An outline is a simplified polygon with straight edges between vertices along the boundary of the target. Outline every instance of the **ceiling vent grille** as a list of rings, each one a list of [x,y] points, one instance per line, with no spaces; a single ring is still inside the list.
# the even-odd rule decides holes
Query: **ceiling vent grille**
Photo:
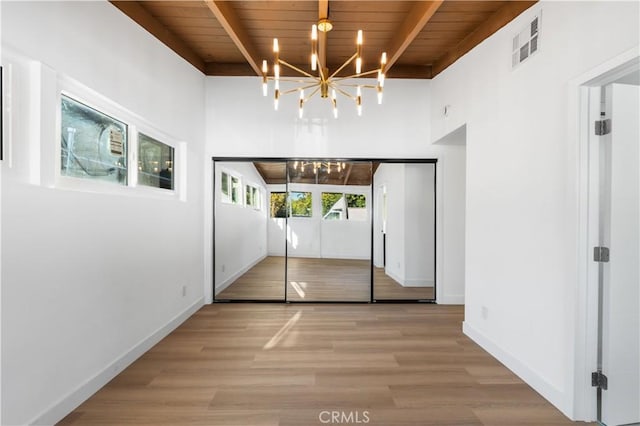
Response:
[[[540,44],[539,42],[540,14],[538,13],[519,33],[514,36],[512,47],[512,69],[514,69],[533,55],[538,52]]]

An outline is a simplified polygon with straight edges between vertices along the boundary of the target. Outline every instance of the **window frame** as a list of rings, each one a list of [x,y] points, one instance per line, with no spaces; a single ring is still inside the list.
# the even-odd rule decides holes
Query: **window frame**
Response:
[[[269,213],[268,211],[269,218],[274,219],[283,219],[288,218],[290,217],[288,203],[288,192],[285,190],[281,191],[269,191]],[[285,196],[284,200],[285,210],[285,214],[282,216],[272,216],[272,208],[271,210],[273,195],[276,194],[284,194]]]
[[[261,204],[262,193],[261,189],[256,184],[252,183],[246,183],[244,186],[244,191],[245,207],[253,208],[253,209],[258,211],[262,210],[262,202]]]
[[[342,196],[338,201],[341,199],[344,199],[345,210],[344,211],[344,217],[339,219],[330,219],[326,217],[333,211],[330,210],[325,213],[321,210],[322,216],[322,220],[335,221],[351,221],[358,222],[367,221],[369,216],[369,198],[366,193],[354,192],[322,191],[320,193],[321,200],[324,194],[341,194]],[[365,209],[368,215],[363,219],[354,219],[350,217],[349,212],[349,204],[348,197],[349,195],[362,196],[365,198]],[[321,205],[321,209],[325,208]]]
[[[305,219],[314,217],[313,207],[314,199],[313,195],[313,191],[289,190],[286,198],[287,206],[288,217],[293,218],[303,218]],[[291,194],[294,194],[292,193],[308,194],[311,199],[311,204],[309,210],[309,215],[293,215],[292,200]]]
[[[243,177],[238,173],[225,168],[222,168],[220,172],[220,193],[219,191],[221,202],[224,204],[244,206],[245,205],[243,185]],[[223,193],[222,175],[227,174],[227,190],[228,194]],[[237,183],[237,187],[235,190],[233,183],[234,179]],[[235,201],[234,198],[234,191],[235,193]]]
[[[135,154],[134,152],[135,168],[134,172],[135,178],[134,183],[136,187],[146,190],[157,191],[164,193],[168,192],[172,193],[176,193],[178,189],[181,172],[179,168],[181,158],[179,144],[171,140],[171,138],[155,130],[149,128],[145,126],[135,127]],[[139,182],[139,173],[138,166],[140,146],[140,133],[166,146],[170,147],[173,151],[173,166],[172,164],[173,189],[157,187],[141,184]]]
[[[44,161],[41,166],[41,179],[43,184],[56,188],[88,192],[93,192],[178,200],[183,202],[187,201],[186,178],[187,168],[186,143],[162,131],[157,127],[139,115],[130,111],[119,104],[65,75],[59,75],[55,84],[55,102],[54,115],[49,122],[55,122],[55,143],[48,148],[42,147],[43,158],[51,157],[51,162]],[[123,123],[127,126],[127,184],[115,184],[111,182],[88,179],[82,177],[66,176],[61,173],[62,149],[61,133],[62,125],[62,99],[63,95],[71,99]],[[137,177],[138,147],[138,136],[140,132],[173,148],[174,152],[173,174],[174,178],[174,190],[156,188],[144,185],[138,185]]]

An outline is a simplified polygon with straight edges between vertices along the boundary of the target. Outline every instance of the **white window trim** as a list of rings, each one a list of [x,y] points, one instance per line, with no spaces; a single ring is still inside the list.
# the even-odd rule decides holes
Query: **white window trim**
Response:
[[[237,205],[242,207],[245,205],[244,194],[243,176],[235,171],[227,168],[221,168],[220,173],[220,185],[218,189],[219,191],[220,199],[222,204]],[[232,192],[233,190],[232,179],[234,178],[238,179],[239,191],[238,198],[238,202],[233,202]],[[222,175],[223,173],[228,175],[228,196],[224,196],[222,192]]]
[[[140,116],[130,111],[119,104],[67,76],[58,76],[55,101],[55,152],[53,160],[54,167],[49,180],[54,188],[68,190],[146,197],[186,201],[186,175],[187,171],[186,156],[186,143],[168,135]],[[61,124],[62,120],[61,103],[63,95],[124,123],[127,125],[127,185],[62,175],[61,170]],[[141,132],[162,142],[174,148],[174,190],[155,188],[137,184],[137,166],[138,132]]]

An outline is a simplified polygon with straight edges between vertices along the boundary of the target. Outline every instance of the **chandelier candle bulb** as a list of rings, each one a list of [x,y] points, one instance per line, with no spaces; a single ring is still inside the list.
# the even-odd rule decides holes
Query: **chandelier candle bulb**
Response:
[[[311,37],[312,41],[312,45],[311,66],[311,70],[316,72],[317,68],[317,45],[318,35],[317,31],[318,31],[317,25],[313,24],[312,27]]]
[[[278,40],[279,39],[275,38],[273,40],[273,52],[275,53],[279,53],[279,47]]]

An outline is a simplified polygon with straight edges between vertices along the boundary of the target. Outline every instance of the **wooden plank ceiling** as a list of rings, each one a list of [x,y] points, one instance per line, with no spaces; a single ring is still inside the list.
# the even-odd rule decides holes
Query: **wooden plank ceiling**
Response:
[[[380,163],[362,162],[342,162],[339,170],[336,161],[332,160],[330,174],[327,161],[322,162],[321,166],[314,172],[313,161],[305,161],[304,171],[302,168],[302,161],[289,162],[289,183],[318,184],[343,185],[362,185],[366,186],[371,184],[371,178]],[[253,163],[259,173],[267,184],[285,184],[287,181],[287,174],[286,167],[287,163],[283,162],[264,161]]]
[[[355,52],[356,31],[360,29],[364,30],[363,69],[378,68],[381,53],[386,51],[389,58],[387,75],[392,78],[432,78],[478,44],[532,5],[536,1],[455,1],[349,1],[345,0],[293,1],[276,0],[264,1],[201,0],[197,1],[111,1],[114,5],[206,75],[260,75],[260,65],[263,59],[271,60],[273,38],[279,38],[281,59],[309,71],[311,44],[310,37],[311,25],[326,16],[333,24],[333,30],[326,34],[326,40],[321,40],[320,57],[325,57],[330,71],[335,70]]]

